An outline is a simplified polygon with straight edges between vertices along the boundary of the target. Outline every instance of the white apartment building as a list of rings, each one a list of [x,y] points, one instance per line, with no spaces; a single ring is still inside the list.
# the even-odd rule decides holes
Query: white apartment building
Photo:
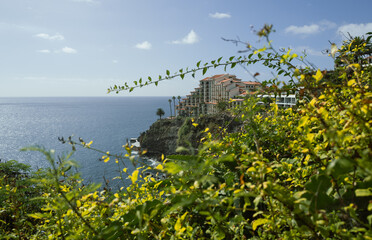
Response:
[[[275,101],[278,106],[278,107],[287,108],[295,106],[297,102],[295,94],[291,94],[287,95],[288,94],[283,94],[281,95],[276,95],[278,96],[272,95],[258,95],[258,97],[262,99],[265,98],[269,98]],[[263,105],[263,101],[259,101],[258,103]]]
[[[222,74],[220,75],[216,75],[202,79],[199,86],[182,100],[177,107],[178,114],[182,116],[197,116],[201,114],[209,114],[218,113],[218,109],[217,106],[219,102],[229,102],[229,107],[233,107],[241,104],[245,95],[256,93],[261,87],[261,83],[250,81],[243,81],[234,75],[226,74]],[[259,98],[269,98],[277,103],[279,107],[286,108],[295,106],[297,101],[295,94],[286,95],[285,93],[281,95],[258,95]],[[262,104],[263,100],[258,102]]]
[[[178,115],[189,116],[197,116],[201,114],[205,114],[218,113],[217,105],[219,101],[227,102],[231,100],[231,99],[235,99],[239,96],[243,96],[250,92],[256,91],[261,85],[260,83],[256,82],[244,82],[239,79],[234,75],[226,74],[220,74],[222,75],[217,75],[200,80],[200,84],[198,88],[197,88],[184,98],[177,107]],[[236,101],[238,102],[241,100],[237,99]]]

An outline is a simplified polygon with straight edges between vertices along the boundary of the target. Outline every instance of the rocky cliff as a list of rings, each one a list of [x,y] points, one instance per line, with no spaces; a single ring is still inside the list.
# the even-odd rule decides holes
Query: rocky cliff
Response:
[[[172,119],[165,119],[159,120],[152,124],[148,130],[139,137],[142,149],[146,149],[147,151],[146,156],[154,158],[159,158],[162,154],[167,155],[172,155],[177,154],[176,149],[180,146],[190,150],[189,154],[197,151],[201,138],[205,135],[204,131],[207,127],[211,130],[208,130],[216,135],[221,131],[221,127],[226,128],[229,133],[237,130],[241,127],[241,123],[237,122],[229,115],[220,114],[218,115],[209,115],[198,117],[193,119],[189,118],[183,118],[179,117]]]
[[[185,119],[179,118],[174,119],[166,119],[158,120],[150,126],[148,130],[140,135],[139,139],[141,144],[141,148],[147,150],[146,156],[151,157],[155,157],[157,158],[163,154],[167,155],[174,154],[177,147],[178,131],[182,125]]]

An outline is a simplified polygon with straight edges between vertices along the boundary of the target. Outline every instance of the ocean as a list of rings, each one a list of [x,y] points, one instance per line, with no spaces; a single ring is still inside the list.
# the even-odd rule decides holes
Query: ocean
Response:
[[[24,152],[18,150],[22,148],[35,145],[43,147],[48,150],[55,149],[56,157],[65,155],[71,151],[71,146],[60,142],[57,137],[67,138],[71,135],[76,142],[81,137],[85,142],[93,141],[92,147],[123,156],[126,152],[123,147],[127,139],[138,136],[148,129],[150,125],[158,119],[156,112],[157,108],[162,108],[166,113],[164,117],[169,116],[169,97],[68,97],[0,98],[0,158],[2,162],[13,159],[29,165],[35,169],[49,167],[49,164],[43,155],[37,152],[28,151]],[[110,181],[110,185],[121,185],[116,181],[111,181],[114,177],[119,175],[119,171],[125,166],[118,166],[113,159],[106,163],[100,161],[102,154],[78,146],[72,158],[78,162],[80,175],[87,183],[91,182],[102,183],[105,179]],[[134,167],[128,159],[124,159],[125,164],[129,171],[133,171]]]

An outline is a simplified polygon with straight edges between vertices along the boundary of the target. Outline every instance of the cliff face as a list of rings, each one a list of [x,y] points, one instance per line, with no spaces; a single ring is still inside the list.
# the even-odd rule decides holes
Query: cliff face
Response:
[[[177,118],[175,119],[165,119],[159,120],[152,124],[148,130],[140,135],[139,140],[140,138],[141,148],[147,150],[146,156],[159,158],[162,154],[167,155],[175,154],[177,147],[178,131],[185,119]]]
[[[219,127],[226,128],[228,132],[232,132],[236,131],[241,127],[241,123],[237,122],[229,115],[220,114],[218,115],[208,115],[195,118],[193,122],[191,118],[182,118],[178,117],[174,119],[165,119],[156,121],[147,131],[141,134],[140,139],[142,149],[148,150],[146,156],[151,157],[159,158],[162,154],[167,155],[180,154],[176,152],[177,147],[181,146],[190,150],[188,154],[196,152],[199,146],[200,140],[204,135],[204,131],[207,127],[216,137],[222,129]]]

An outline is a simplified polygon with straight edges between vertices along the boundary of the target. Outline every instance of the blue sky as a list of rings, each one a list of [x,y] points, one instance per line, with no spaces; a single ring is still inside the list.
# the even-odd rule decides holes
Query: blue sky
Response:
[[[343,39],[343,34],[359,35],[372,30],[372,0],[359,0],[354,2],[341,0],[312,1],[298,0],[190,0],[186,1],[176,0],[12,0],[0,0],[0,97],[47,96],[106,96],[107,87],[137,80],[141,77],[154,76],[165,73],[168,68],[172,73],[181,68],[194,66],[200,60],[209,61],[223,56],[228,57],[236,54],[242,47],[223,41],[221,37],[230,39],[239,38],[256,46],[263,45],[251,30],[251,26],[258,29],[266,23],[273,24],[276,31],[272,36],[273,44],[278,47],[290,47],[299,52],[306,49],[310,61],[320,68],[332,69],[332,60],[327,55],[322,54],[322,50],[329,48],[329,41],[340,45]],[[196,87],[202,76],[198,75],[196,79],[190,77],[162,82],[158,87],[152,86],[136,90],[132,93],[122,92],[119,96],[161,96],[186,95]],[[260,72],[260,81],[272,74],[259,66],[252,66],[247,69],[252,72]],[[253,79],[241,68],[237,67],[232,71],[227,71],[247,81]],[[207,72],[207,76],[223,73],[223,68]]]

